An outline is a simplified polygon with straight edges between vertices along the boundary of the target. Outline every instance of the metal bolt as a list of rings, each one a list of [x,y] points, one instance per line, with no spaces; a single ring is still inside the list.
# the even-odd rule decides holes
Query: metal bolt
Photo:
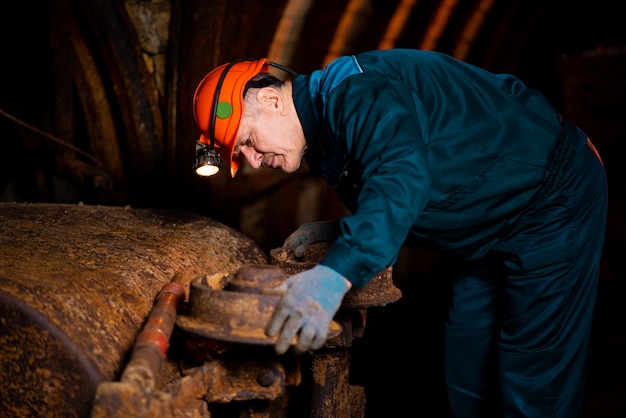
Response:
[[[276,380],[277,377],[275,372],[273,369],[265,368],[267,369],[262,369],[257,375],[257,382],[260,386],[265,387],[269,387],[273,385]]]

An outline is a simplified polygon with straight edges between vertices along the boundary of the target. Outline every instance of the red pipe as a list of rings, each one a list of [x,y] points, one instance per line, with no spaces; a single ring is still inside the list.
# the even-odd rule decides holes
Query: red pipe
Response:
[[[162,363],[166,357],[166,353],[169,347],[169,340],[174,329],[178,307],[185,296],[185,289],[181,284],[182,276],[177,274],[172,281],[164,286],[156,298],[155,306],[150,313],[142,331],[137,335],[131,358],[122,375],[121,381],[133,382],[139,386],[154,388],[156,376]]]

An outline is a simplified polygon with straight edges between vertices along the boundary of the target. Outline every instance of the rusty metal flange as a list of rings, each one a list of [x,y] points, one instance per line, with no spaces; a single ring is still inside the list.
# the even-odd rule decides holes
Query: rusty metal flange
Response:
[[[286,279],[286,275],[279,267],[268,265],[245,265],[233,274],[221,273],[196,277],[190,283],[189,306],[189,315],[178,315],[176,322],[177,326],[187,332],[212,340],[257,345],[275,345],[278,336],[268,337],[265,333],[265,329],[280,298],[280,295],[267,295],[259,293],[263,287],[274,287]],[[333,320],[329,328],[328,338],[337,337],[343,328]],[[292,345],[297,342],[297,338],[293,338]]]
[[[345,296],[342,303],[342,307],[353,309],[367,308],[377,306],[383,306],[396,301],[400,299],[402,295],[401,291],[393,284],[392,275],[392,267],[387,267],[370,280],[364,287],[360,288],[353,287]],[[321,260],[332,243],[326,242],[318,242],[311,245],[300,259],[296,258],[292,249],[284,247],[275,248],[270,251],[270,261],[272,265],[279,267],[288,275],[292,275],[312,268]]]

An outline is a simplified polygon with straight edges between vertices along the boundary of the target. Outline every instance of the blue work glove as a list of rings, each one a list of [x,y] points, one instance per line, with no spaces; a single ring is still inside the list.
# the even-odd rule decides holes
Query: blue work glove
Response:
[[[279,335],[275,345],[276,354],[284,354],[289,348],[294,337],[298,336],[297,342],[293,348],[297,355],[310,350],[316,350],[322,347],[326,341],[330,324],[341,304],[344,296],[352,286],[351,282],[329,267],[318,264],[313,268],[291,276],[279,286],[264,290],[263,294],[277,294],[282,295],[266,328],[266,333],[270,338]]]
[[[337,221],[324,221],[320,222],[316,222],[304,223],[285,240],[283,247],[293,249],[294,254],[297,258],[301,258],[305,252],[312,243],[325,241],[334,242],[339,234],[339,226]]]

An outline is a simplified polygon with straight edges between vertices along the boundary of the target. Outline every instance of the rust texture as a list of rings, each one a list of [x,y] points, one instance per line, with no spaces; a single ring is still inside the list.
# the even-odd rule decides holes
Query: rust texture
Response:
[[[117,380],[160,290],[177,275],[183,274],[182,285],[188,290],[190,278],[202,274],[235,271],[242,265],[267,263],[267,257],[252,241],[231,228],[202,216],[170,211],[99,206],[51,204],[1,203],[0,208],[0,377],[0,409],[10,416],[88,416],[97,385],[103,381]],[[168,365],[161,371],[167,373]]]
[[[317,352],[313,357],[311,366],[312,376],[312,407],[311,416],[320,417],[351,417],[350,385],[349,381],[350,359],[349,348],[339,348],[334,350]]]
[[[245,416],[243,412],[256,405],[257,413],[255,417],[263,416],[277,418],[282,417],[282,412],[270,413],[274,401],[279,402],[284,391],[285,379],[285,371],[282,365],[275,361],[262,362],[241,358],[233,360],[216,360],[208,362],[187,371],[185,376],[169,384],[157,391],[153,391],[146,387],[128,382],[103,382],[98,387],[91,418],[116,418],[139,417],[154,418],[232,416]],[[228,414],[213,415],[207,406],[212,403],[225,404],[233,404]],[[239,411],[239,415],[233,415],[233,411]]]
[[[360,288],[353,287],[345,296],[342,303],[342,307],[351,309],[366,308],[376,306],[383,306],[395,302],[401,298],[402,294],[400,290],[393,284],[392,267],[387,267],[370,280],[364,287]],[[284,247],[275,248],[270,251],[271,264],[280,267],[289,275],[293,275],[311,268],[322,259],[332,244],[328,242],[317,242],[310,245],[301,258],[297,258],[294,254],[292,249]]]
[[[280,298],[278,294],[262,294],[261,289],[266,286],[274,286],[283,282],[287,277],[279,267],[268,265],[247,265],[230,274],[219,273],[208,276],[204,275],[193,279],[190,285],[188,313],[179,314],[176,322],[179,328],[191,334],[213,340],[235,343],[274,346],[279,336],[269,337],[264,333],[268,323]],[[341,326],[333,320],[329,327],[329,337],[337,337],[341,332]],[[293,338],[292,344],[297,343],[297,337]]]
[[[170,344],[169,341],[173,331],[178,308],[185,297],[185,290],[181,284],[173,281],[164,286],[159,294],[155,305],[148,318],[144,327],[136,339],[131,358],[122,375],[122,381],[133,381],[150,389],[154,388],[156,383],[155,378],[159,373],[161,364],[166,358],[166,354]]]

